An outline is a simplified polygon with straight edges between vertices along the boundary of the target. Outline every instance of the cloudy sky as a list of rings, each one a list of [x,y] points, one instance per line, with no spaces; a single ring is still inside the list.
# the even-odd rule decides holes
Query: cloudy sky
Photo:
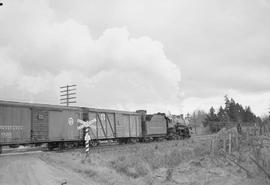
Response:
[[[264,0],[166,0],[82,0],[78,1],[64,0],[51,1],[47,0],[0,0],[4,5],[0,7],[0,100],[9,100],[59,104],[59,86],[67,84],[77,84],[77,105],[102,108],[109,108],[131,110],[146,109],[150,112],[163,112],[182,113],[191,112],[196,109],[208,110],[211,105],[217,106],[224,104],[224,94],[228,95],[244,105],[250,105],[253,111],[260,115],[268,113],[270,105],[270,0]]]

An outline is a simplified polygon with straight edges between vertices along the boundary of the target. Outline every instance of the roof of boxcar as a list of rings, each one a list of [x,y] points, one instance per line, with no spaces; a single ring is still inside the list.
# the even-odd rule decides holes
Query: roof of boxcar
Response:
[[[10,101],[6,101],[0,100],[0,105],[11,106],[28,107],[35,108],[39,108],[56,109],[69,109],[74,110],[79,109],[79,107],[75,107],[71,106],[67,107],[67,106],[56,105],[46,104],[34,103],[20,102]]]
[[[55,105],[48,104],[30,103],[24,102],[6,101],[0,100],[0,105],[9,106],[25,107],[36,108],[44,108],[53,110],[57,109],[58,110],[79,110],[83,108],[83,109],[88,111],[91,112],[101,112],[106,113],[104,112],[113,113],[130,114],[139,114],[135,112],[134,112],[118,110],[102,109],[95,108],[81,107],[75,106],[71,106]]]
[[[105,109],[91,108],[85,107],[81,107],[84,109],[88,110],[89,112],[93,112],[108,113],[114,113],[129,114],[138,114],[140,113],[128,111],[118,110]]]

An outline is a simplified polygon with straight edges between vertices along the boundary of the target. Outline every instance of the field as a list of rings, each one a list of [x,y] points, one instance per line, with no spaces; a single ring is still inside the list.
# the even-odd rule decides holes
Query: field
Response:
[[[39,184],[58,185],[68,184],[69,185],[84,185],[89,184],[93,185],[97,184],[104,185],[147,185],[151,184],[156,185],[168,185],[172,184],[189,185],[226,185],[224,184],[251,185],[255,184],[262,185],[268,185],[270,182],[262,172],[248,160],[243,160],[242,164],[250,171],[250,175],[236,165],[231,163],[222,156],[218,155],[210,156],[210,139],[201,137],[196,137],[186,140],[166,141],[140,144],[122,145],[111,148],[103,148],[92,150],[88,158],[84,159],[84,154],[82,150],[76,150],[61,152],[42,152],[34,154],[30,154],[9,156],[0,156],[0,184],[5,185],[16,184],[35,185]],[[243,154],[242,159],[246,159]]]

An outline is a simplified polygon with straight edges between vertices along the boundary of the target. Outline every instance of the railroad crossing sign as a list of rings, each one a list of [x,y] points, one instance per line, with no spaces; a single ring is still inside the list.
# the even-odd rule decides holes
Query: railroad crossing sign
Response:
[[[86,128],[85,133],[85,138],[84,136],[86,151],[86,157],[88,156],[89,152],[89,141],[91,140],[90,133],[89,134],[90,129],[95,129],[94,125],[92,124],[96,122],[96,119],[94,119],[90,121],[85,121],[78,119],[77,122],[81,124],[81,125],[76,128],[79,130],[85,128]]]
[[[90,121],[86,121],[86,122],[82,120],[78,119],[77,122],[81,124],[79,127],[77,127],[78,130],[88,127],[92,127],[90,128],[95,129],[94,125],[91,125],[96,122],[96,119],[94,119]]]
[[[91,139],[90,135],[87,133],[86,132],[85,138],[84,136],[85,141],[90,141]]]

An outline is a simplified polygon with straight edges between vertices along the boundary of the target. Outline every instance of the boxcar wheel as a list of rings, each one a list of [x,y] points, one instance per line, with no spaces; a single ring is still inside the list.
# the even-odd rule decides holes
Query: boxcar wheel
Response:
[[[42,143],[37,143],[33,146],[38,147],[42,145]]]
[[[131,140],[130,138],[130,143],[135,144],[136,144],[137,140],[136,138],[132,138]]]
[[[97,145],[99,144],[98,141],[90,141],[90,145],[93,147],[99,146]]]
[[[61,143],[58,143],[59,150],[64,150],[65,148],[65,143],[63,142],[59,142]]]
[[[53,143],[48,143],[48,150],[51,151],[56,147],[56,144],[52,142]]]
[[[11,148],[17,148],[21,145],[15,144],[8,146]]]

